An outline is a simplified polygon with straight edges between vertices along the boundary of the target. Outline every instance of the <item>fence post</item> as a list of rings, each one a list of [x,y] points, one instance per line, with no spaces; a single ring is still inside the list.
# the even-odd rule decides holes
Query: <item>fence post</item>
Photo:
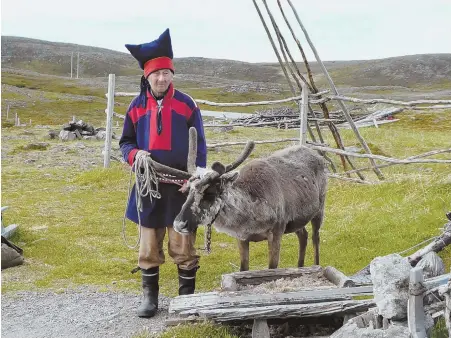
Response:
[[[308,90],[307,86],[303,81],[301,85],[302,87],[302,97],[300,107],[300,144],[305,146],[306,142],[306,136],[307,126],[308,120],[307,122],[308,106]]]
[[[423,301],[424,293],[424,288],[423,284],[424,280],[423,273],[423,269],[420,267],[415,267],[410,270],[409,298],[408,301],[408,326],[411,337],[416,338],[427,338],[425,327],[425,317]]]
[[[10,119],[9,118],[9,115],[10,105],[7,105],[6,120]]]
[[[105,140],[104,163],[104,168],[108,168],[110,164],[111,143],[112,135],[112,121],[114,108],[115,84],[115,74],[109,74],[108,89],[107,113],[106,133]]]

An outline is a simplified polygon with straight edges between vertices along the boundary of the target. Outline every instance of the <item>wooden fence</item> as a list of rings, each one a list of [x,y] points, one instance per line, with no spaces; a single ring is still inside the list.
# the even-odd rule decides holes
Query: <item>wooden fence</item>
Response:
[[[344,150],[343,144],[340,148],[333,148],[324,143],[324,137],[320,137],[321,142],[317,142],[312,133],[308,121],[315,123],[322,121],[335,126],[333,119],[320,119],[308,116],[308,112],[312,111],[311,105],[317,104],[321,105],[325,102],[334,100],[340,102],[346,101],[367,104],[385,103],[397,106],[396,110],[390,110],[390,114],[399,113],[407,109],[417,109],[421,110],[432,109],[444,109],[451,108],[451,100],[427,100],[405,101],[382,99],[373,99],[367,100],[337,95],[328,95],[328,90],[315,93],[310,93],[306,84],[302,83],[302,95],[278,100],[251,102],[219,103],[196,98],[196,102],[211,106],[222,107],[235,107],[269,105],[291,102],[297,102],[299,107],[299,116],[295,121],[300,121],[299,134],[299,139],[292,138],[255,141],[256,144],[270,143],[291,142],[299,140],[299,144],[304,144],[321,153],[331,165],[332,171],[329,177],[362,183],[368,183],[360,173],[369,170],[376,170],[380,172],[380,168],[398,164],[421,163],[441,163],[450,164],[451,160],[433,159],[424,159],[427,157],[438,154],[451,152],[451,148],[440,149],[402,159],[398,159],[367,153],[362,154]],[[135,96],[139,93],[115,92],[115,74],[109,74],[107,105],[106,137],[104,155],[104,168],[109,167],[111,155],[112,122],[113,116],[124,120],[125,116],[114,112],[114,96]],[[327,157],[326,153],[332,153],[347,159],[352,168],[338,174],[333,162]],[[370,159],[370,167],[356,168],[348,158],[350,157]],[[216,149],[222,147],[245,144],[247,142],[225,142],[214,144],[208,144],[207,149]],[[366,118],[370,121],[383,116],[373,114]],[[347,121],[357,129],[356,123],[352,119]],[[387,164],[375,164],[375,160],[387,162]],[[350,174],[358,174],[358,179],[351,178]],[[307,140],[307,132],[311,136],[311,140]],[[243,127],[253,127],[252,123]]]

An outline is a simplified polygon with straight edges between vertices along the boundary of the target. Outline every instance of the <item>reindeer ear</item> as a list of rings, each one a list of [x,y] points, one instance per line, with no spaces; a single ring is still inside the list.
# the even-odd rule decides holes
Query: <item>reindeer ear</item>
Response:
[[[220,174],[220,175],[224,174],[226,169],[224,165],[222,163],[218,162],[214,162],[211,167],[212,169],[213,170]]]

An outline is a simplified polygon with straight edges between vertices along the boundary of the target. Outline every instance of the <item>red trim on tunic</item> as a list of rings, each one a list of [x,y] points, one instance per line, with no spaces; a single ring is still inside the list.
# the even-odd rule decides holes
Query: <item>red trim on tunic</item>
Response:
[[[148,90],[147,94],[148,100],[148,107],[151,111],[150,126],[149,150],[172,150],[171,139],[172,141],[172,123],[171,102],[173,97],[174,91],[173,84],[171,83],[165,96],[162,103],[162,131],[159,136],[157,130],[157,125],[158,105],[155,99],[152,94]]]
[[[134,162],[135,155],[138,151],[140,149],[133,149],[129,152],[128,157],[128,164],[129,162],[130,166],[132,166]]]
[[[188,104],[182,101],[176,100],[178,99],[173,99],[172,102],[172,108],[176,113],[184,116],[188,121],[191,116],[192,114],[192,111]]]

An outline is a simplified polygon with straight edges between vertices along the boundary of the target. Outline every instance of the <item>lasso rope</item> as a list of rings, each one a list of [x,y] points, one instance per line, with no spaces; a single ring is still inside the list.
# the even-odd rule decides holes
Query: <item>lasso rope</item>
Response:
[[[122,237],[126,246],[131,249],[136,249],[139,245],[141,237],[141,221],[140,214],[143,210],[142,198],[149,196],[151,204],[154,198],[160,199],[161,195],[158,190],[158,174],[154,168],[150,166],[148,160],[149,153],[140,149],[135,156],[135,160],[130,169],[128,196],[130,196],[133,171],[135,172],[135,190],[136,206],[138,217],[138,239],[134,246],[129,245],[126,235],[125,229],[126,227],[126,211],[127,211],[130,199],[128,197],[123,219],[122,230]]]

